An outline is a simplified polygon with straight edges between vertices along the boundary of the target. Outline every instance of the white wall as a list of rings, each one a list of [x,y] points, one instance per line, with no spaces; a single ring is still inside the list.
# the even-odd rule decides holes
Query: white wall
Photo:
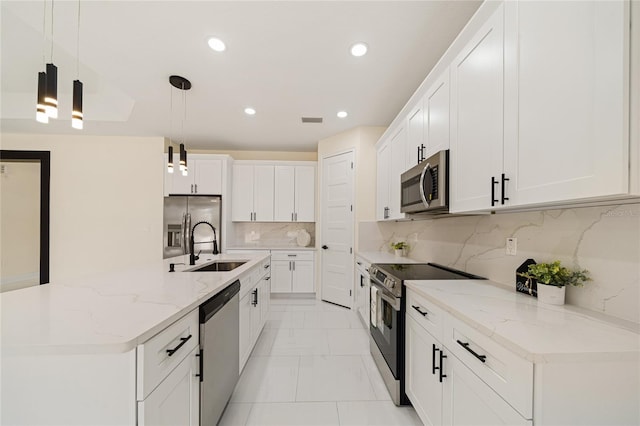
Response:
[[[36,150],[51,151],[50,279],[52,283],[65,281],[88,274],[106,272],[155,260],[162,260],[163,172],[163,138],[86,136],[81,134],[75,135],[45,135],[1,134],[1,147],[5,150]]]
[[[360,224],[361,250],[390,251],[389,242],[407,241],[410,246],[409,257],[422,261],[439,263],[486,277],[515,289],[515,269],[529,257],[541,263],[559,259],[566,267],[589,270],[593,279],[582,287],[568,287],[567,292],[567,303],[640,324],[640,203],[615,206],[578,208],[479,216],[457,217],[409,222],[368,222]],[[506,237],[517,237],[517,256],[508,256],[504,253]]]

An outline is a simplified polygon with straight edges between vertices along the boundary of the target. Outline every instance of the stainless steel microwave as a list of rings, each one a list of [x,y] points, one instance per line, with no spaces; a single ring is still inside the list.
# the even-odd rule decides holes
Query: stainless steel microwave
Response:
[[[449,154],[449,150],[443,150],[431,156],[401,175],[401,212],[413,214],[422,213],[428,213],[439,214],[448,212],[448,176]]]

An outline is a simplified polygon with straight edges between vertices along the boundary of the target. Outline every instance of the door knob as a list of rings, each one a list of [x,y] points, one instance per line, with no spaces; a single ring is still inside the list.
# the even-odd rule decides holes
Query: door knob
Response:
[[[321,248],[325,250],[328,249],[328,246],[324,245],[321,247]]]

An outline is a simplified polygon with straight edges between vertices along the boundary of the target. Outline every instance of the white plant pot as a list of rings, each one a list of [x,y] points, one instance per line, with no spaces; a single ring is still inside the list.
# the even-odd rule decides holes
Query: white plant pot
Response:
[[[537,296],[539,301],[546,304],[555,305],[564,305],[565,301],[566,286],[560,287],[538,283],[537,288]]]
[[[405,249],[395,249],[394,252],[396,257],[404,257],[405,255]]]

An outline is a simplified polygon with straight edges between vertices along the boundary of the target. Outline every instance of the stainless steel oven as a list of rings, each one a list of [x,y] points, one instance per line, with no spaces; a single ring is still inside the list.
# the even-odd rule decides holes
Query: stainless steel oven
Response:
[[[404,281],[409,280],[443,280],[484,279],[484,278],[432,263],[408,263],[406,264],[372,264],[369,269],[370,279],[370,311],[371,315],[370,324],[370,352],[382,376],[393,401],[397,405],[404,405],[411,404],[405,393],[405,367],[404,363],[405,351],[405,334],[406,292]]]
[[[401,175],[401,212],[413,214],[420,213],[427,213],[440,214],[448,212],[448,174],[449,154],[449,150],[443,150],[431,156],[417,165],[408,170]]]

